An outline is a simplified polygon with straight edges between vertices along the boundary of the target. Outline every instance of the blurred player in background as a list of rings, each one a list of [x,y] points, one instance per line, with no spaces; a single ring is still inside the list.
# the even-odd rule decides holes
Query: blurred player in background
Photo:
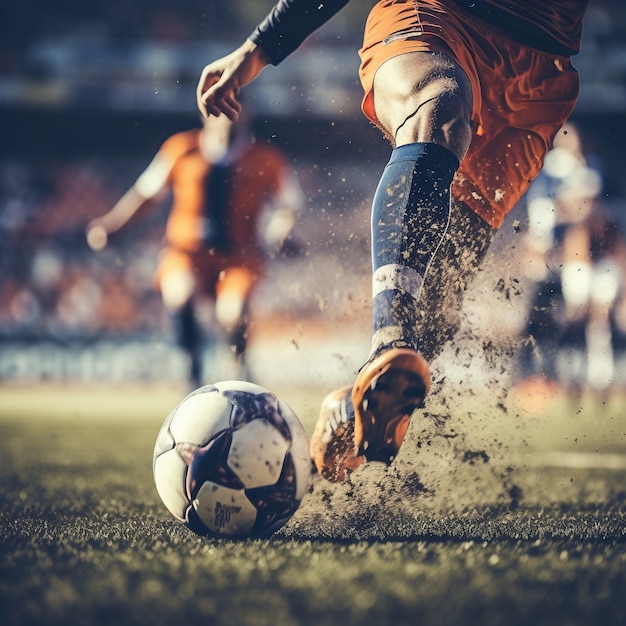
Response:
[[[462,295],[486,253],[495,232],[538,173],[555,134],[572,112],[578,93],[578,75],[569,58],[579,51],[582,23],[588,0],[379,0],[370,11],[360,52],[364,113],[387,137],[393,149],[374,196],[372,209],[373,323],[370,357],[359,372],[353,386],[337,390],[325,399],[310,447],[319,471],[330,480],[341,480],[366,460],[392,461],[402,443],[413,411],[421,405],[430,385],[428,364],[457,331]],[[204,116],[225,114],[236,120],[241,108],[237,93],[269,64],[279,64],[311,34],[344,7],[349,0],[280,0],[239,49],[205,67],[198,82],[197,103]]]
[[[202,386],[203,326],[197,318],[197,300],[208,296],[214,304],[214,318],[226,336],[243,376],[248,376],[245,360],[250,316],[250,302],[255,288],[263,277],[266,252],[290,252],[293,248],[292,231],[303,202],[303,195],[297,179],[284,155],[277,148],[255,141],[249,132],[249,123],[243,117],[235,123],[223,115],[206,119],[201,128],[175,134],[165,141],[148,167],[109,212],[89,223],[86,233],[88,244],[95,250],[104,249],[110,236],[149,213],[162,203],[170,190],[172,195],[172,203],[166,227],[165,244],[158,262],[156,282],[166,309],[172,314],[178,344],[189,358],[189,377],[192,387]]]
[[[553,147],[546,156],[544,166],[526,194],[525,201],[528,217],[525,272],[534,292],[525,332],[528,340],[521,354],[521,381],[517,387],[538,394],[556,390],[556,384],[563,385],[576,399],[584,389],[600,395],[606,394],[614,379],[615,361],[613,346],[614,313],[623,291],[623,273],[625,265],[624,240],[619,224],[608,215],[602,204],[603,179],[601,166],[584,150],[581,136],[575,124],[568,122],[557,135]]]

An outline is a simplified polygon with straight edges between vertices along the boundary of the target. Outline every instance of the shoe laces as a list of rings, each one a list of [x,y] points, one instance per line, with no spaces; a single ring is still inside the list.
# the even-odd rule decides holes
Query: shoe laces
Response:
[[[337,401],[332,407],[326,425],[326,434],[331,435],[341,427],[345,427],[350,422],[354,422],[355,416],[354,408],[351,397],[351,392],[347,392],[341,400]]]

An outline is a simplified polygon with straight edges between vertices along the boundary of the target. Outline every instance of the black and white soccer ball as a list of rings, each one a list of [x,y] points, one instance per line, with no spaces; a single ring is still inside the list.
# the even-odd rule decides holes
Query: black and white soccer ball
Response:
[[[283,526],[297,510],[306,492],[311,472],[311,460],[306,432],[294,411],[274,394],[259,385],[242,381],[223,381],[199,388],[184,398],[165,420],[157,437],[153,457],[153,475],[157,491],[165,506],[175,518],[197,534],[216,537],[243,538],[268,537]]]

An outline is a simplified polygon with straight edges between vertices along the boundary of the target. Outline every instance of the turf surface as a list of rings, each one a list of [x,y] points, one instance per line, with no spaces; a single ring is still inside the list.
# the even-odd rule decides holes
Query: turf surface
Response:
[[[0,389],[0,622],[6,626],[45,624],[109,625],[194,623],[245,625],[379,625],[626,624],[626,511],[623,414],[617,409],[603,419],[612,437],[599,436],[598,415],[580,415],[571,437],[561,424],[572,422],[570,412],[562,410],[548,426],[525,434],[525,447],[513,451],[524,467],[513,480],[509,468],[478,454],[463,457],[463,467],[477,468],[473,482],[502,478],[506,497],[467,499],[474,505],[444,506],[420,468],[399,458],[399,467],[371,476],[372,490],[359,490],[359,481],[347,487],[333,487],[315,476],[302,507],[288,525],[270,540],[232,541],[198,538],[168,516],[153,487],[151,471],[152,446],[162,420],[181,394],[177,389]],[[314,403],[293,394],[287,398],[311,431]],[[454,493],[454,476],[443,491]],[[524,496],[510,497],[515,488]],[[585,463],[589,453],[596,462]],[[491,464],[488,475],[480,471]],[[404,478],[402,488],[393,485]]]

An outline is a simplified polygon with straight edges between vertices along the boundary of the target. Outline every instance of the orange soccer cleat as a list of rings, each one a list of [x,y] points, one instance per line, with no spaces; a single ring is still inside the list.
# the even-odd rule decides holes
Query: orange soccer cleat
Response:
[[[311,453],[316,466],[321,475],[334,482],[345,481],[350,473],[367,461],[380,461],[390,464],[397,455],[408,428],[412,414],[422,404],[430,384],[430,378],[427,363],[417,351],[407,347],[393,347],[385,346],[362,367],[353,386],[339,389],[329,394],[323,401],[317,425],[311,439]]]

